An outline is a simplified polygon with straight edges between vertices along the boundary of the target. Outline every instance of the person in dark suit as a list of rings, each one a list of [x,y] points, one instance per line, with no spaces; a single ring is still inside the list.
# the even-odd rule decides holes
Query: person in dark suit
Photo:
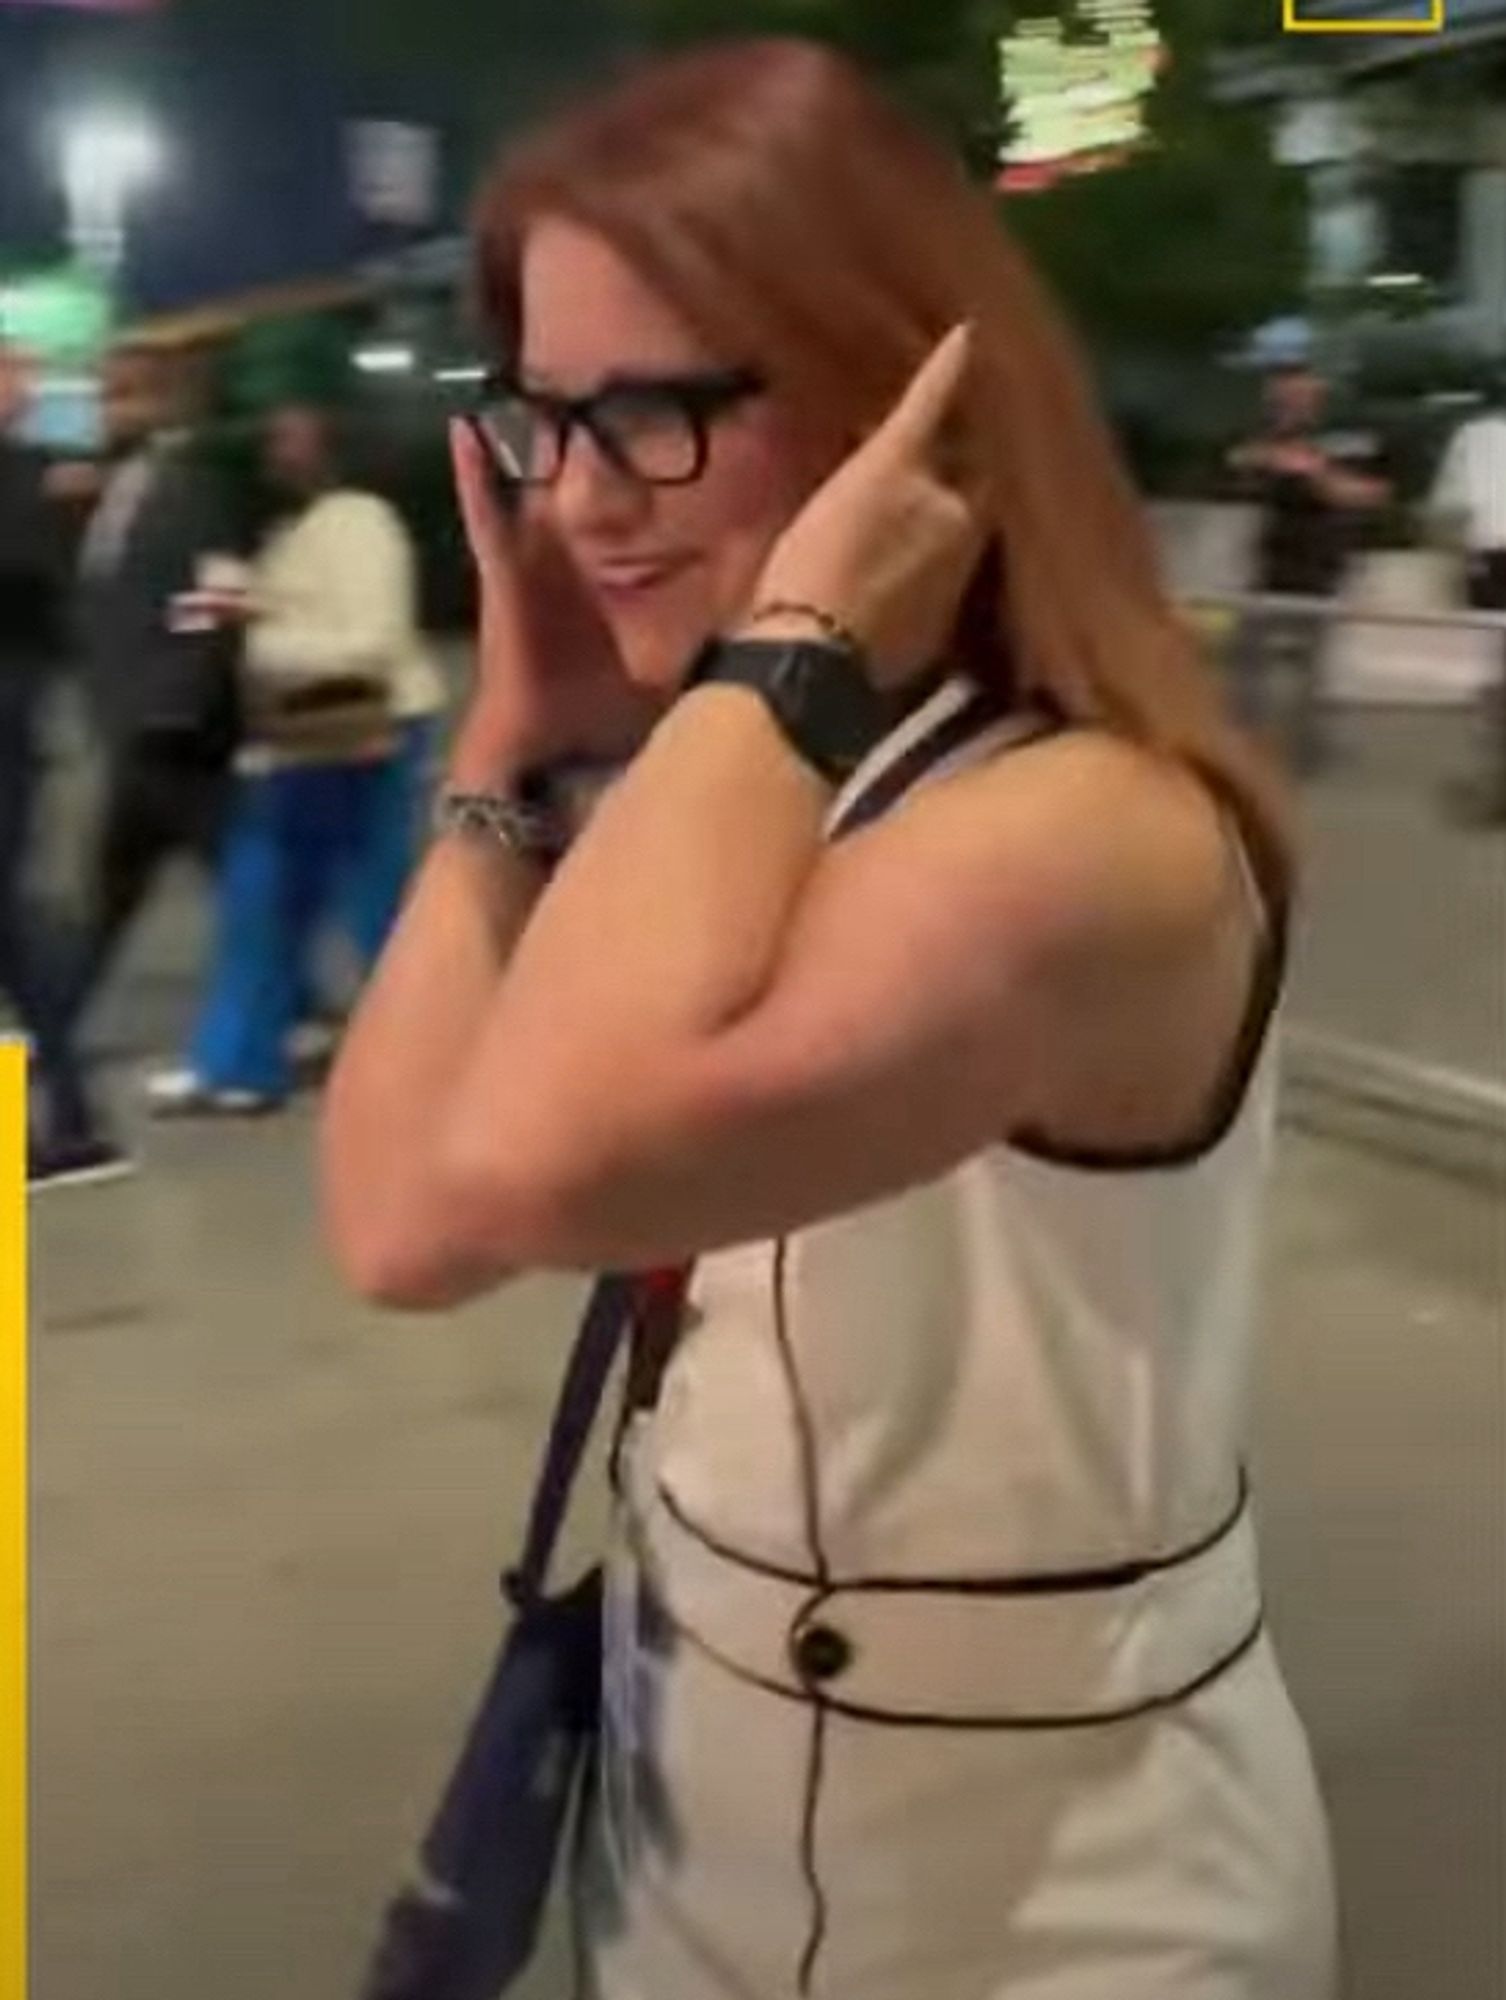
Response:
[[[176,615],[174,602],[202,582],[205,559],[233,553],[240,538],[222,481],[174,424],[175,400],[166,362],[147,350],[124,348],[111,355],[104,370],[102,410],[112,463],[84,535],[79,557],[77,623],[84,679],[105,754],[105,798],[88,887],[87,941],[75,1001],[81,1009],[94,995],[168,860],[185,853],[213,872],[229,797],[231,764],[239,729],[236,639],[206,622],[195,624]]]
[[[62,543],[60,520],[47,495],[48,464],[43,453],[24,442],[20,434],[30,392],[27,366],[18,351],[0,343],[0,995],[18,1018],[29,1042],[42,1092],[30,1148],[29,1179],[33,1187],[102,1178],[123,1171],[127,1163],[108,1138],[92,1105],[68,1028],[60,946],[49,925],[28,903],[25,885],[39,769],[38,736],[50,679],[61,649]]]
[[[1339,429],[1329,421],[1330,385],[1307,360],[1295,360],[1272,371],[1266,382],[1264,418],[1257,434],[1234,448],[1227,461],[1240,482],[1238,489],[1261,509],[1256,584],[1260,592],[1318,598],[1336,595],[1367,520],[1389,505],[1393,491],[1378,440],[1366,432]],[[1330,749],[1322,663],[1327,627],[1303,612],[1266,609],[1247,620],[1238,651],[1238,695],[1248,724],[1263,726],[1274,680],[1284,677],[1290,689],[1286,730],[1292,762],[1306,775],[1327,763]]]

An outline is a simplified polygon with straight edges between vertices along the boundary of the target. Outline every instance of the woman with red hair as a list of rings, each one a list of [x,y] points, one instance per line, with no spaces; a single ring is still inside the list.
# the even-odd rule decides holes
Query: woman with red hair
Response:
[[[326,1111],[324,1182],[333,1243],[352,1282],[391,1305],[435,1309],[486,1293],[514,1270],[695,1265],[684,1331],[654,1400],[626,1429],[608,1610],[605,1717],[580,1911],[602,2000],[1323,2000],[1331,1981],[1327,1843],[1306,1749],[1265,1631],[1240,1445],[1291,864],[1282,800],[1161,592],[1148,539],[1065,333],[982,194],[846,61],[809,45],[720,45],[651,68],[565,116],[502,165],[478,212],[479,270],[499,365],[482,416],[455,436],[458,485],[482,581],[481,661],[428,862],[344,1051]],[[558,807],[560,770],[585,755],[622,768],[583,826]]]

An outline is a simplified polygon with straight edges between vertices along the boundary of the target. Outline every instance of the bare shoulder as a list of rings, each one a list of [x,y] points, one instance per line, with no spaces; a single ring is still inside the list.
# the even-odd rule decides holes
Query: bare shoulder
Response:
[[[959,842],[963,835],[1038,945],[1051,951],[1165,949],[1205,941],[1240,898],[1239,876],[1224,813],[1207,784],[1175,761],[1103,731],[1071,730],[994,759],[991,763],[937,788],[914,827],[921,834],[921,817],[932,820],[937,837],[949,822]]]
[[[1075,730],[1016,751],[938,791],[933,810],[967,821],[978,845],[964,891],[975,935],[990,937],[983,955],[1007,969],[1010,1037],[1030,1050],[1029,1076],[1021,1080],[1016,1120],[1069,1146],[1112,1150],[1177,1143],[1204,1128],[1247,1011],[1261,937],[1225,812],[1208,783],[1173,760],[1104,733]]]

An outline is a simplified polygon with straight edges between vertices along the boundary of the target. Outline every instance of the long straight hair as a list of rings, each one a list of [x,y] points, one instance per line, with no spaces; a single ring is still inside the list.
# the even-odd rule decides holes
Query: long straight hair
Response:
[[[989,199],[947,152],[847,59],[813,42],[769,39],[717,42],[648,65],[565,112],[505,156],[483,190],[476,214],[477,276],[483,313],[505,357],[514,358],[522,334],[521,261],[528,226],[543,215],[567,218],[600,234],[729,362],[758,368],[836,461],[881,422],[924,357],[950,327],[967,319],[976,332],[964,427],[970,461],[983,476],[992,548],[957,634],[963,661],[978,678],[1048,704],[1070,722],[1111,730],[1198,771],[1236,811],[1267,889],[1285,903],[1293,864],[1286,792],[1266,758],[1230,721],[1211,666],[1165,595],[1151,532],[1100,413],[1075,341]]]

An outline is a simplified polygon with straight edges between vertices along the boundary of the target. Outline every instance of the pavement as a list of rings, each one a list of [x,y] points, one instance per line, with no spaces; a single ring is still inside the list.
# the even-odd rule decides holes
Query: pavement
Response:
[[[308,1113],[277,1122],[142,1134],[144,1172],[120,1187],[49,1194],[35,1204],[33,2000],[337,2000],[350,1995],[378,1905],[433,1800],[498,1634],[497,1568],[514,1538],[577,1290],[562,1281],[531,1282],[442,1323],[387,1321],[344,1298],[323,1260],[311,1214]],[[1336,1829],[1349,1947],[1348,2000],[1492,2000],[1506,1981],[1500,1886],[1506,1879],[1506,1631],[1502,1304],[1506,1267],[1499,1201],[1485,1188],[1297,1133],[1285,1141],[1275,1210],[1259,1401],[1257,1469],[1275,1633],[1312,1734]],[[555,1942],[525,2000],[567,2000]]]
[[[444,1322],[391,1322],[344,1298],[323,1260],[312,1213],[309,1107],[261,1125],[133,1129],[145,1170],[119,1187],[51,1193],[34,1204],[34,2000],[338,2000],[350,1994],[377,1909],[434,1797],[499,1631],[495,1576],[516,1529],[578,1291],[562,1281],[532,1281]],[[1335,1826],[1348,1940],[1345,2000],[1492,2000],[1506,1988],[1506,1561],[1506,1237],[1498,1188],[1304,1129],[1284,1137],[1271,1230],[1255,1451],[1274,1628],[1315,1747]],[[1449,829],[1411,731],[1401,751],[1366,730],[1366,752],[1311,797],[1315,886],[1292,1011],[1454,1062],[1492,1063],[1502,1018],[1488,987],[1499,951],[1499,838]],[[202,939],[201,903],[186,878],[172,887],[134,947],[100,1031],[123,1106],[132,1065],[181,1034]],[[566,2000],[557,1941],[542,1958],[524,2000]],[[588,1506],[576,1539],[587,1550],[597,1525]],[[1440,782],[1455,750],[1437,745]]]
[[[1484,768],[1483,729],[1474,708],[1345,708],[1336,711],[1333,767],[1302,794],[1305,874],[1302,923],[1288,1014],[1302,1028],[1498,1087],[1506,1086],[1506,828],[1479,824],[1466,799],[1470,780]]]

